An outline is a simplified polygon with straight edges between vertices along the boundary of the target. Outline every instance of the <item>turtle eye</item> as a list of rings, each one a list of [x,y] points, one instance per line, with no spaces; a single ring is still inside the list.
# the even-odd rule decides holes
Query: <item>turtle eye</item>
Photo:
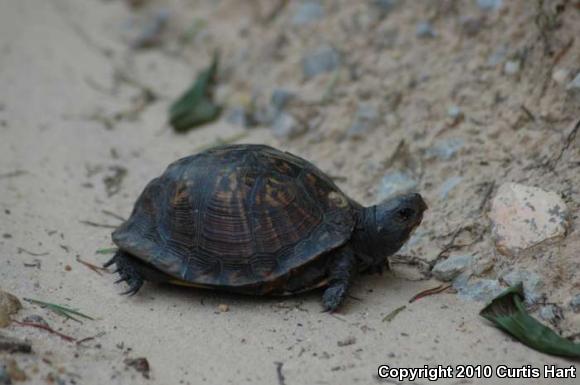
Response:
[[[409,208],[403,208],[398,211],[398,213],[399,219],[403,222],[405,222],[412,218],[415,214],[415,212],[413,209]]]

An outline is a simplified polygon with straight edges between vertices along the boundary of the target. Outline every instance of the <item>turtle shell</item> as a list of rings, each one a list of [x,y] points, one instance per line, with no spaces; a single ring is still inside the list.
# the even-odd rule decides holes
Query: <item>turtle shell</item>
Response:
[[[284,291],[284,284],[289,282],[289,278],[305,272],[316,279],[304,284],[315,285],[318,276],[307,271],[308,266],[315,268],[325,265],[319,258],[348,241],[354,226],[353,209],[356,204],[346,197],[328,176],[304,159],[263,145],[233,145],[214,148],[172,163],[161,176],[152,180],[138,198],[130,218],[113,232],[113,241],[118,247],[181,282],[204,287],[218,287],[230,289],[259,288],[254,291],[270,292]],[[297,286],[294,278],[292,285]]]

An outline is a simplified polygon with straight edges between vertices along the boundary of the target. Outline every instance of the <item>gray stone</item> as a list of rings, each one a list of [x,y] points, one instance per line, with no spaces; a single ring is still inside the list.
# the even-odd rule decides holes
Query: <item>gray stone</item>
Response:
[[[366,103],[360,103],[359,105],[352,124],[347,133],[348,138],[360,138],[367,134],[376,127],[379,122],[379,113],[377,109],[373,106]]]
[[[508,47],[504,45],[500,45],[489,57],[488,60],[488,64],[490,67],[494,67],[501,63],[505,58],[509,51]]]
[[[455,106],[457,105],[453,105],[449,107],[447,111],[448,116],[455,120],[458,119],[462,118],[464,115],[460,108],[461,107]]]
[[[300,26],[314,22],[324,17],[324,9],[320,3],[316,1],[307,1],[297,6],[296,12],[292,18],[292,24],[296,26]]]
[[[248,113],[245,108],[240,106],[236,106],[229,109],[226,113],[226,121],[231,124],[236,126],[240,126],[246,128],[251,126],[251,120]]]
[[[510,286],[514,286],[521,282],[523,284],[526,303],[531,304],[537,303],[542,297],[542,295],[540,291],[543,286],[543,282],[540,277],[536,273],[530,272],[523,270],[515,270],[505,275],[501,278]]]
[[[539,311],[539,317],[545,321],[554,322],[557,320],[557,308],[553,305],[545,305],[547,306],[542,306]]]
[[[480,31],[482,27],[483,23],[481,18],[468,17],[461,17],[460,22],[461,28],[464,34],[470,37],[476,36]]]
[[[552,78],[556,83],[560,84],[564,84],[568,79],[570,74],[569,70],[568,70],[564,68],[558,68],[560,69],[555,69],[552,74]],[[580,77],[580,72],[579,75]]]
[[[169,23],[170,15],[169,10],[162,8],[147,16],[149,17],[142,20],[142,25],[136,26],[137,34],[134,38],[129,38],[131,47],[136,49],[152,47],[158,45],[162,42],[162,36],[164,31]]]
[[[339,53],[330,45],[322,45],[305,55],[302,60],[302,65],[304,76],[307,78],[312,78],[320,74],[333,71],[339,67],[341,62]]]
[[[413,179],[407,172],[396,171],[387,174],[382,178],[377,194],[377,200],[382,201],[393,197],[396,195],[410,192],[416,189],[418,185],[416,180]]]
[[[510,60],[512,61],[507,61],[504,65],[504,73],[508,75],[516,75],[520,70],[520,65],[521,67],[520,61],[514,60]]]
[[[477,0],[477,5],[483,10],[488,11],[495,10],[499,9],[502,5],[503,1],[501,0]]]
[[[395,7],[398,1],[394,0],[373,0],[372,3],[381,13],[383,17],[384,16],[392,11]]]
[[[275,89],[272,93],[271,100],[270,102],[273,108],[278,112],[282,111],[291,100],[295,98],[295,94],[291,92],[284,89]]]
[[[574,313],[580,313],[580,294],[576,294],[570,302],[570,307]]]
[[[460,138],[449,138],[451,139],[442,140],[438,141],[431,147],[425,152],[428,157],[433,157],[438,158],[442,160],[449,160],[462,148],[464,144],[464,140]]]
[[[273,124],[273,133],[277,138],[286,139],[291,139],[296,137],[302,134],[306,131],[306,126],[300,122],[293,116],[291,114],[284,112],[280,112],[276,117]]]
[[[543,190],[539,188],[513,183],[506,183],[500,186],[492,202],[489,216],[492,222],[492,230],[497,250],[505,255],[513,256],[527,249],[545,242],[554,242],[565,237],[569,223],[569,209],[559,194]]]
[[[470,281],[468,274],[462,274],[453,281],[453,286],[457,291],[460,298],[477,301],[488,302],[494,298],[502,292],[501,284],[496,279],[479,279]]]
[[[574,79],[567,85],[566,89],[569,91],[579,92],[580,90],[580,73],[578,73]]]
[[[462,273],[472,265],[474,257],[469,255],[460,255],[456,256],[452,256],[443,261],[440,262],[435,265],[432,271],[433,276],[438,279],[444,281],[450,281],[456,278],[460,274]]]
[[[453,176],[449,178],[441,185],[441,186],[439,190],[439,195],[441,199],[446,199],[451,191],[460,184],[463,178],[460,176]]]
[[[265,126],[269,126],[273,124],[277,113],[274,108],[270,105],[264,106],[257,106],[254,110],[252,117],[253,122],[258,125]]]
[[[12,382],[10,374],[9,374],[7,369],[4,364],[0,364],[0,385],[12,385]]]
[[[433,38],[437,36],[436,32],[434,31],[432,26],[430,22],[424,21],[422,21],[417,23],[415,31],[417,37],[422,39],[429,38]]]

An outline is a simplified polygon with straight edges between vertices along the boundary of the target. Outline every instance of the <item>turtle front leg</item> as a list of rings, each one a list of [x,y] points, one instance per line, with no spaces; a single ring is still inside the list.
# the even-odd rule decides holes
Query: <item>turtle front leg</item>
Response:
[[[144,278],[139,271],[139,267],[135,259],[125,252],[121,250],[118,250],[112,259],[103,265],[105,268],[115,263],[116,267],[115,273],[119,273],[120,278],[114,283],[127,282],[129,289],[121,294],[125,295],[127,294],[132,296],[138,292],[144,282]]]
[[[323,298],[322,300],[325,311],[335,311],[343,301],[347,294],[352,281],[357,271],[357,264],[354,252],[349,246],[344,246],[335,252],[335,255],[331,257],[333,259],[329,271],[329,284],[323,294]]]

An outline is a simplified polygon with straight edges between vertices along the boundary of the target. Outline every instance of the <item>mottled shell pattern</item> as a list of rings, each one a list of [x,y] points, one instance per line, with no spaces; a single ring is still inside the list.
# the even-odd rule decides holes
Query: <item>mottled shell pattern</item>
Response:
[[[340,246],[349,240],[354,226],[353,213],[359,206],[346,197],[327,175],[305,160],[264,145],[233,145],[219,147],[181,159],[171,164],[163,174],[148,184],[137,201],[130,218],[113,233],[113,240],[122,249],[179,281],[202,287],[233,287],[254,292],[272,293],[292,291],[292,278],[298,276],[308,279],[308,268],[317,270],[325,267],[327,252]],[[319,274],[313,272],[313,280],[306,285],[319,285]],[[295,287],[306,289],[304,282],[295,282]]]

